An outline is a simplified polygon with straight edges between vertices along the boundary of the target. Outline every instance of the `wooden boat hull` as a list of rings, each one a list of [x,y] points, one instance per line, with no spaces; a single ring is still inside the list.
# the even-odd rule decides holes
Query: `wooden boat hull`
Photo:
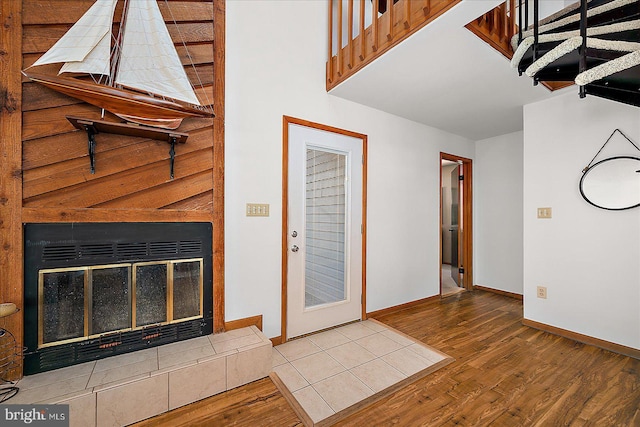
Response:
[[[184,118],[191,117],[214,117],[212,113],[194,105],[156,98],[131,91],[93,83],[77,79],[23,71],[28,78],[51,89],[94,105],[135,123],[169,129],[176,129]]]

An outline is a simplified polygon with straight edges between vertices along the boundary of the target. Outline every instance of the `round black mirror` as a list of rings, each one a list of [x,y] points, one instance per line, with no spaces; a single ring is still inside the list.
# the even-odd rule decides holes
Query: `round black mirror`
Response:
[[[619,156],[600,161],[587,168],[583,173],[579,186],[581,195],[587,202],[596,207],[609,210],[625,210],[640,206],[640,158],[629,156]]]

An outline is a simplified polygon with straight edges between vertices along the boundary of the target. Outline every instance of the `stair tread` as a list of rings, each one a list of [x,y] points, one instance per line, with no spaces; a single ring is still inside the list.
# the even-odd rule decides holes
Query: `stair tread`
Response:
[[[555,21],[566,18],[580,12],[579,11],[579,7],[580,3],[579,1],[575,3],[564,8],[564,9],[557,12],[556,13],[553,21]],[[591,0],[589,3],[589,8],[592,9],[614,1],[616,0]],[[540,22],[553,22],[545,19]],[[565,11],[563,14],[563,10]]]
[[[588,68],[598,65],[603,62],[615,59],[628,53],[625,51],[618,51],[599,49],[587,48],[587,54],[586,52]],[[580,60],[580,54],[578,50],[576,50],[562,56],[544,68],[542,70],[575,65],[576,67]],[[527,68],[533,64],[533,52],[529,52],[521,61],[518,67],[519,72],[524,72]],[[544,54],[548,53],[551,49],[542,49],[538,51],[537,59],[541,58]],[[543,78],[544,82],[550,78]],[[535,75],[540,76],[540,72]]]
[[[541,82],[574,81],[580,73],[579,84],[583,84],[587,94],[640,107],[640,65],[637,65],[640,48],[640,0],[592,0],[588,6],[591,14],[596,7],[601,13],[589,16],[587,20],[588,33],[586,43],[586,73],[580,74],[581,65],[580,8],[579,3],[555,14],[552,19],[548,19],[539,26],[541,39],[533,46],[532,27],[523,32],[520,47],[515,50],[512,66]],[[511,41],[515,44],[517,35]],[[630,68],[617,71],[625,66]],[[608,61],[616,61],[609,66]]]
[[[587,24],[589,28],[606,25],[625,22],[640,18],[640,5],[636,2],[596,15],[587,18]],[[573,21],[547,30],[544,26],[540,26],[541,28],[540,34],[551,34],[568,31],[577,30],[580,28],[579,12],[561,19],[573,18]],[[527,30],[523,32],[523,38],[533,34],[533,26],[530,26]],[[556,23],[561,20],[557,19],[544,25],[548,26],[552,26],[551,24]]]

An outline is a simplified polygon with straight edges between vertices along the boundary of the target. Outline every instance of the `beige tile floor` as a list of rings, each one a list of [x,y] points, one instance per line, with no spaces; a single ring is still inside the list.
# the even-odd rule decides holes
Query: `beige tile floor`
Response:
[[[368,320],[351,324],[327,331],[291,341],[273,348],[273,370],[314,423],[321,421],[416,374],[429,368],[438,363],[450,358],[446,355],[375,321]]]

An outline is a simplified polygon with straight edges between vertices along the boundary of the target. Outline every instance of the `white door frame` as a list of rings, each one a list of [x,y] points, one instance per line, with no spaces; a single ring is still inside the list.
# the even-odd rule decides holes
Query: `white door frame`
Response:
[[[341,129],[312,122],[283,115],[283,135],[282,202],[282,262],[281,275],[282,283],[281,306],[281,331],[280,342],[286,342],[288,338],[287,331],[287,318],[288,302],[287,304],[289,243],[288,228],[288,217],[289,193],[288,189],[289,173],[289,125],[294,124],[360,139],[362,140],[363,157],[362,174],[362,257],[362,293],[361,316],[362,321],[366,318],[366,231],[367,167],[367,135]]]

